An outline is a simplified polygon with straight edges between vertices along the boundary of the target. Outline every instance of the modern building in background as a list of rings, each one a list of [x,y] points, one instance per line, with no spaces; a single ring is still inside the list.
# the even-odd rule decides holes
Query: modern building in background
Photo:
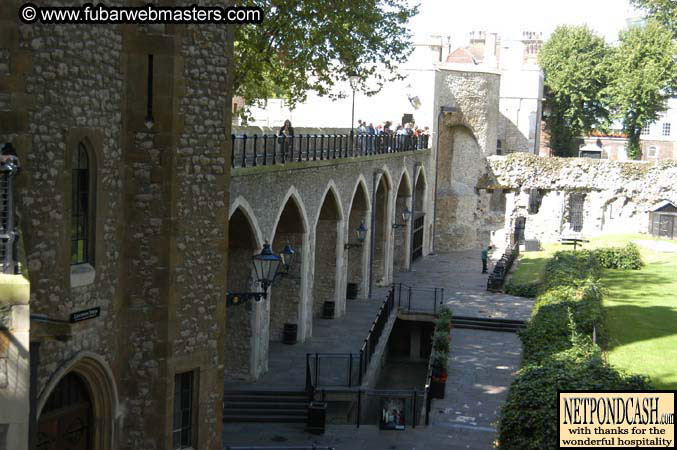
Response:
[[[500,74],[500,110],[502,117],[498,129],[497,151],[504,154],[517,151],[535,153],[539,148],[541,104],[543,92],[543,74],[537,64],[537,54],[543,42],[541,33],[528,31],[514,37],[476,30],[464,39],[458,39],[455,43],[451,35],[437,34],[415,38],[412,54],[399,70],[406,79],[388,83],[381,92],[369,98],[359,93],[355,93],[355,127],[359,119],[377,125],[388,120],[396,124],[412,120],[421,128],[428,126],[431,130],[437,117],[434,105],[435,72],[440,68],[455,70],[486,71]],[[291,109],[284,99],[269,99],[263,107],[251,107],[252,120],[248,121],[248,125],[267,127],[281,127],[286,119],[306,127],[325,128],[350,128],[352,113],[352,91],[349,85],[336,86],[346,94],[345,99],[335,100],[310,94],[306,102]]]

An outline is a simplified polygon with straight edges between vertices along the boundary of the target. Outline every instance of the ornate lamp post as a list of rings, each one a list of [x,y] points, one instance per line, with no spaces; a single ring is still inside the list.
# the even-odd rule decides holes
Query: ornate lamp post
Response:
[[[362,222],[359,227],[355,228],[356,238],[356,243],[346,243],[344,246],[345,249],[349,249],[358,247],[362,246],[366,238],[366,234],[368,230],[364,224],[364,222]]]
[[[401,215],[403,222],[404,223],[393,223],[392,227],[394,228],[392,229],[397,229],[402,227],[406,227],[407,224],[412,214],[411,209],[410,211],[408,207],[405,207],[405,208]]]
[[[350,87],[351,85],[352,91],[352,104],[351,127],[351,137],[354,133],[354,128],[355,98],[355,94],[356,86],[360,79],[360,77],[356,74],[354,73],[349,76]]]
[[[289,273],[295,253],[294,249],[288,244],[283,248],[282,256],[277,254],[272,251],[270,244],[266,241],[260,253],[253,256],[252,261],[256,275],[256,279],[261,286],[263,292],[227,292],[227,306],[232,306],[241,304],[253,299],[257,302],[267,297],[268,288],[272,286],[279,275],[284,275]]]

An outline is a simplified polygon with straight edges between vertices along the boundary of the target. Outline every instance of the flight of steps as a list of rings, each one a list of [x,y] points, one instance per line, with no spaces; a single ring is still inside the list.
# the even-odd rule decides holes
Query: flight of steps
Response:
[[[223,422],[266,422],[289,423],[305,423],[307,419],[308,408],[310,401],[310,395],[303,391],[283,391],[261,390],[252,391],[238,390],[224,392]]]
[[[515,332],[526,326],[524,321],[518,320],[491,318],[483,318],[463,316],[453,316],[452,321],[452,326],[456,328],[462,328],[484,330],[492,331]]]

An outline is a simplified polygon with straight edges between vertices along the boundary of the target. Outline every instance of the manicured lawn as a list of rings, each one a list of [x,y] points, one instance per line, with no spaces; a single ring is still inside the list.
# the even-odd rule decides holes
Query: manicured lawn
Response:
[[[539,281],[542,277],[547,262],[557,250],[566,249],[560,243],[543,244],[543,250],[532,252],[523,252],[520,254],[518,264],[510,278],[514,284],[524,284]]]
[[[649,375],[658,389],[677,389],[677,253],[658,252],[639,247],[646,266],[639,271],[605,270],[603,282],[607,292],[604,298],[604,303],[608,316],[607,322],[609,341],[607,347],[608,360],[614,366],[638,373]],[[661,241],[676,244],[677,241]],[[639,239],[650,239],[643,235]]]
[[[677,389],[677,253],[658,252],[639,246],[645,265],[642,270],[605,270],[602,281],[605,288],[604,304],[608,315],[607,325],[609,341],[606,349],[609,362],[614,366],[650,376],[659,389]],[[547,261],[555,251],[565,248],[559,244],[546,244],[543,251],[523,253],[513,276],[513,283],[522,283],[538,281],[542,275]],[[610,235],[592,238],[583,248],[593,248],[609,246],[621,246],[633,240],[652,240],[648,235],[635,234],[631,235]],[[660,240],[666,243],[677,245],[677,241]]]

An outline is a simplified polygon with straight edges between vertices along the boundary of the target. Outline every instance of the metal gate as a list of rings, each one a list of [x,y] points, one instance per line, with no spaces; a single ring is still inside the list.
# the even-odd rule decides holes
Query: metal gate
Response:
[[[673,240],[674,221],[674,217],[667,215],[660,215],[659,230],[659,234],[658,232],[659,237],[666,237]]]
[[[423,213],[417,213],[413,223],[413,231],[412,254],[412,261],[416,261],[418,259],[422,257],[423,245],[425,214]]]

